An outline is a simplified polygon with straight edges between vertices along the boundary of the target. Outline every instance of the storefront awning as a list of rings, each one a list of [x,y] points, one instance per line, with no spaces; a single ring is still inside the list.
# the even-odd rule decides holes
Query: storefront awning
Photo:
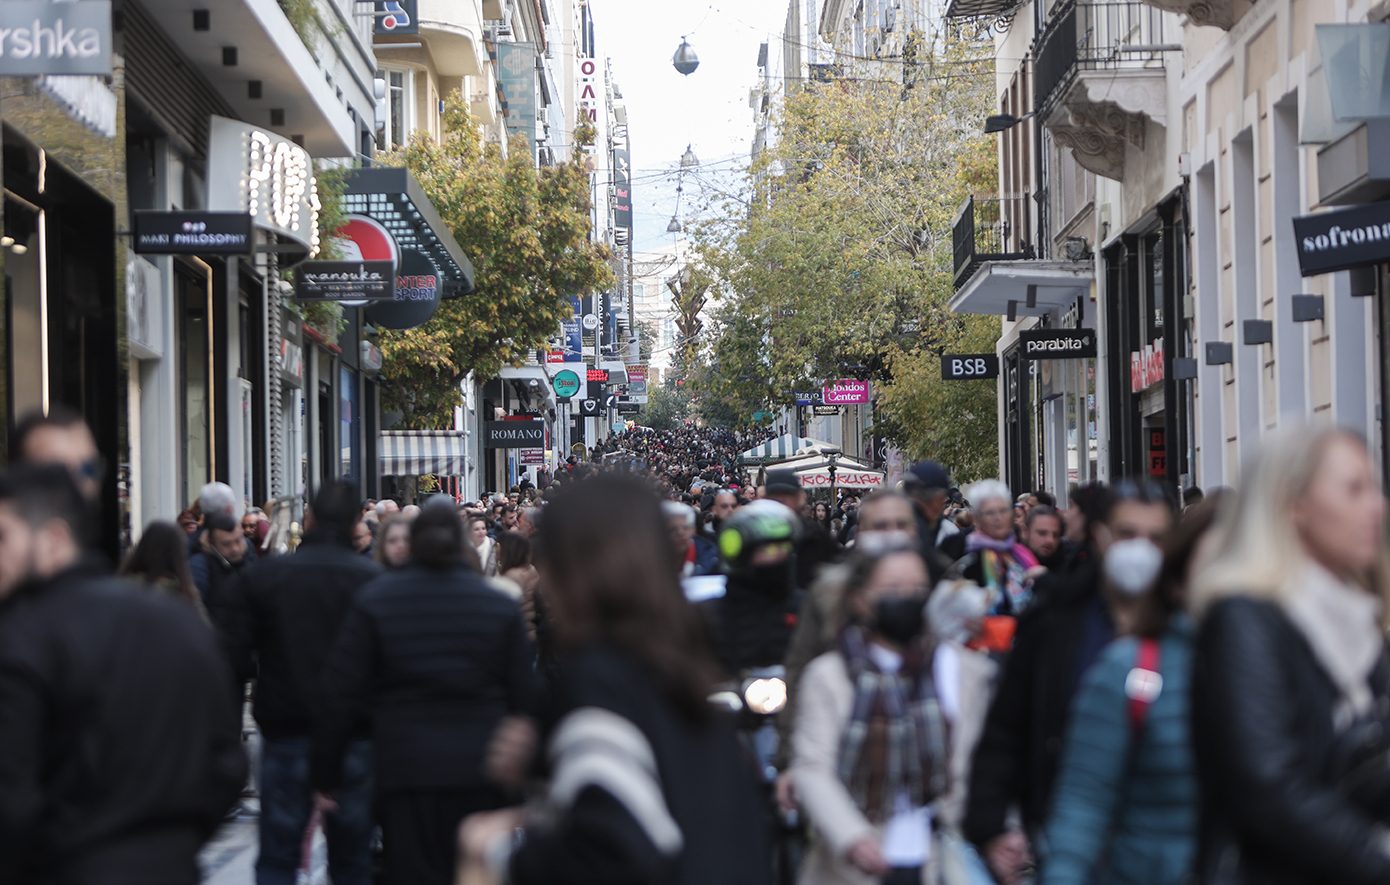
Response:
[[[762,444],[741,454],[739,459],[745,462],[757,462],[778,461],[806,454],[818,453],[821,448],[833,448],[832,444],[808,438],[802,438],[792,434],[788,434]]]
[[[467,466],[466,437],[457,431],[383,431],[380,438],[381,476],[422,476],[426,475],[453,476],[465,475]]]
[[[950,304],[951,311],[955,313],[1001,316],[1044,316],[1056,309],[1065,310],[1075,304],[1080,296],[1089,300],[1094,276],[1094,263],[1082,261],[1035,260],[985,262],[957,292]]]
[[[411,173],[406,168],[373,166],[353,170],[346,179],[343,201],[344,212],[371,217],[389,230],[401,249],[415,250],[427,254],[441,275],[441,298],[447,299],[465,296],[475,291],[475,275],[471,263]]]

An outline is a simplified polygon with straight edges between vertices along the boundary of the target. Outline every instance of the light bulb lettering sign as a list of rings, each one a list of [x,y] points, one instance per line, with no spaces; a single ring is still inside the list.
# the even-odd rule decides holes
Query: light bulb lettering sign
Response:
[[[319,246],[318,217],[320,206],[311,158],[305,149],[278,134],[227,118],[211,117],[208,169],[209,191],[209,208],[218,211],[239,211],[248,214],[256,227],[270,231],[289,241],[289,246],[273,247],[287,257],[281,264],[292,264],[317,254]]]

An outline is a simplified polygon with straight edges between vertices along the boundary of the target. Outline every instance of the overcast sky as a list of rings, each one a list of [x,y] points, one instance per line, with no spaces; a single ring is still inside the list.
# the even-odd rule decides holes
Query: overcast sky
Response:
[[[716,176],[748,158],[753,132],[753,113],[748,104],[749,92],[759,81],[757,58],[760,43],[768,40],[776,65],[778,39],[787,14],[787,0],[722,0],[713,4],[696,0],[588,0],[594,14],[596,43],[600,53],[611,59],[615,79],[627,103],[633,165],[634,247],[637,252],[669,244],[672,238],[665,230],[676,207],[676,184],[680,158],[689,142],[701,162],[700,177]],[[669,62],[685,34],[702,62],[692,75],[683,78]],[[697,183],[688,180],[683,187],[688,197]]]

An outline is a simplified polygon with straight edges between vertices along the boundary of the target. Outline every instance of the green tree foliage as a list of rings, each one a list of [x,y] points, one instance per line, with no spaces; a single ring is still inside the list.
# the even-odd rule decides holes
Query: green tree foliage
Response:
[[[911,64],[885,65],[863,77],[808,84],[786,96],[775,111],[779,140],[749,166],[741,195],[695,228],[704,270],[726,294],[712,320],[715,331],[705,359],[719,370],[696,392],[749,415],[759,409],[789,403],[791,391],[846,377],[874,380],[881,401],[895,411],[875,426],[906,451],[946,458],[945,449],[973,464],[995,458],[996,427],[973,421],[938,421],[934,412],[918,416],[906,412],[948,402],[971,413],[994,415],[993,387],[973,384],[949,390],[925,368],[936,357],[998,321],[954,316],[947,307],[952,293],[952,221],[969,193],[995,194],[994,138],[981,133],[994,99],[993,47],[984,40],[958,38],[943,45],[917,48]]]
[[[458,383],[471,372],[478,378],[493,378],[504,365],[517,364],[554,334],[571,309],[567,296],[584,294],[613,284],[605,248],[590,241],[590,188],[581,147],[567,162],[537,171],[524,139],[514,139],[505,158],[497,144],[484,145],[461,97],[456,92],[445,102],[444,140],[438,144],[419,131],[391,161],[409,168],[475,267],[477,291],[473,295],[443,302],[432,320],[415,329],[381,334],[383,411],[401,411],[405,429],[430,429],[448,426],[461,397]],[[592,141],[595,131],[587,125],[576,132],[577,146]]]
[[[683,388],[672,385],[661,385],[652,390],[647,404],[643,407],[637,420],[641,424],[658,430],[667,431],[675,430],[683,426],[686,418],[691,417],[691,407],[690,396]]]

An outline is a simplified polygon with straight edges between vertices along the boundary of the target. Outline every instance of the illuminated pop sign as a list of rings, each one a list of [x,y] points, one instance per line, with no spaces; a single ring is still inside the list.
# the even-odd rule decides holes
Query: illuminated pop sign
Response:
[[[215,116],[211,118],[208,157],[208,205],[212,211],[238,211],[248,213],[256,226],[272,232],[302,248],[303,254],[282,251],[282,264],[294,264],[317,253],[319,244],[318,225],[319,202],[311,157],[305,149],[274,133],[234,120]]]

